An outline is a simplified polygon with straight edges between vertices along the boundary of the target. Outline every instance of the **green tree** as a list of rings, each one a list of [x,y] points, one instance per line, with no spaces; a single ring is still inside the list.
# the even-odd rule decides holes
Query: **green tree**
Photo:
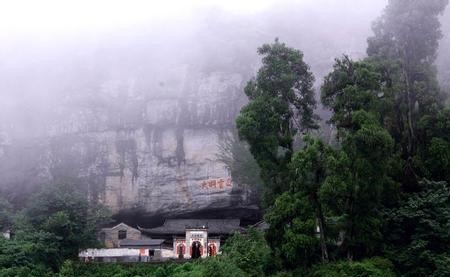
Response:
[[[79,191],[77,186],[66,184],[45,187],[36,195],[27,207],[26,212],[32,226],[35,230],[44,232],[53,235],[58,247],[58,254],[52,257],[59,263],[68,258],[76,258],[80,249],[98,244],[96,237],[96,231],[100,225],[108,222],[109,218],[108,211],[102,207],[90,207],[86,196]]]
[[[421,175],[431,180],[440,181],[450,181],[450,108],[445,108],[435,114],[422,117],[418,125],[418,133],[421,140],[418,156],[416,159],[416,164],[421,170]]]
[[[250,228],[246,234],[234,234],[231,238],[230,237],[222,248],[223,256],[227,258],[229,262],[234,264],[250,276],[254,277],[265,276],[265,272],[267,271],[269,264],[274,262],[270,249],[264,237],[263,232]]]
[[[290,185],[289,190],[277,198],[274,205],[266,215],[266,219],[271,226],[267,235],[272,246],[277,254],[280,255],[288,266],[292,266],[297,264],[310,265],[318,261],[320,256],[321,262],[327,262],[329,258],[327,247],[327,238],[326,217],[323,204],[320,198],[320,194],[321,188],[329,173],[327,162],[329,156],[333,150],[319,140],[307,136],[305,139],[305,147],[294,155],[290,164]]]
[[[327,157],[332,150],[321,141],[320,140],[307,137],[305,140],[305,145],[303,149],[295,154],[290,166],[293,178],[291,185],[291,193],[299,193],[309,200],[311,206],[314,210],[319,235],[321,250],[322,262],[327,262],[329,258],[326,242],[326,221],[323,204],[320,200],[320,190],[328,174]]]
[[[365,61],[353,61],[348,56],[344,56],[340,59],[336,59],[332,72],[325,77],[324,82],[321,88],[321,100],[324,106],[328,108],[333,112],[331,117],[330,122],[336,126],[340,132],[346,129],[352,128],[352,116],[355,111],[362,110],[374,112],[381,117],[389,106],[384,93],[386,90],[382,83],[382,76],[373,62]]]
[[[417,123],[422,116],[432,114],[442,107],[443,97],[438,85],[434,63],[436,58],[439,41],[442,35],[438,16],[442,14],[449,0],[420,0],[416,1],[402,0],[390,0],[385,12],[375,24],[373,28],[375,35],[368,40],[369,45],[367,52],[370,58],[392,61],[385,65],[396,64],[396,69],[385,68],[386,72],[392,71],[396,72],[390,75],[389,81],[396,83],[395,108],[400,114],[398,127],[403,137],[402,150],[402,157],[409,161],[416,153],[418,145],[417,128]]]
[[[450,275],[450,268],[448,265],[450,258],[450,251],[449,247],[450,241],[450,190],[446,182],[437,182],[425,181],[422,185],[425,189],[421,192],[412,194],[401,202],[399,208],[389,210],[387,213],[387,224],[385,230],[385,238],[388,249],[387,253],[389,258],[395,263],[397,269],[402,276],[409,277],[415,277],[428,276],[433,277]]]
[[[229,260],[219,256],[220,257],[215,257],[211,258],[206,262],[202,264],[202,270],[201,268],[202,275],[198,275],[206,277],[208,276],[227,277],[231,276],[242,277],[246,277],[250,275],[248,275],[234,263],[230,263]],[[192,275],[185,275],[186,277]]]
[[[396,185],[388,175],[389,163],[392,153],[394,143],[388,132],[378,124],[377,120],[369,112],[359,111],[352,114],[352,123],[353,127],[342,140],[342,148],[329,157],[328,164],[329,174],[321,188],[321,198],[335,222],[340,236],[336,239],[340,253],[345,253],[346,257],[351,260],[355,256],[359,258],[372,253],[381,240],[382,217],[381,212],[384,195],[395,192]]]
[[[402,0],[390,0],[385,12],[375,23],[373,28],[375,35],[368,40],[369,45],[367,50],[369,57],[361,61],[353,61],[345,56],[341,59],[336,60],[333,70],[325,79],[321,89],[321,99],[323,104],[332,110],[333,114],[330,121],[337,126],[339,135],[351,128],[350,124],[352,113],[360,109],[373,113],[382,126],[387,129],[396,143],[395,149],[399,154],[402,170],[401,175],[396,178],[402,182],[404,191],[418,191],[418,180],[428,172],[437,170],[428,168],[431,164],[423,160],[423,156],[431,155],[427,149],[433,144],[434,150],[441,149],[445,146],[442,140],[431,142],[432,137],[423,135],[425,131],[420,124],[424,118],[434,117],[442,109],[443,95],[439,88],[434,64],[439,40],[442,36],[438,16],[445,10],[448,0],[420,0],[416,1]]]
[[[28,268],[32,269],[36,266],[52,267],[53,269],[57,269],[59,265],[59,259],[58,246],[54,235],[47,233],[38,231],[34,231],[33,233],[28,232],[12,240],[6,240],[0,239],[0,268]]]
[[[249,103],[242,109],[237,121],[237,127],[240,138],[246,140],[250,147],[250,151],[261,169],[261,175],[267,191],[266,196],[266,201],[270,206],[276,196],[286,189],[289,183],[286,178],[288,172],[287,168],[292,156],[294,139],[298,131],[305,132],[319,127],[316,122],[318,118],[313,112],[316,105],[313,88],[314,78],[307,65],[303,60],[303,54],[299,51],[289,47],[275,39],[274,44],[266,44],[258,49],[258,53],[263,56],[262,65],[254,80],[249,81],[245,89],[245,93],[249,99]]]
[[[321,260],[320,241],[316,231],[317,226],[316,215],[315,211],[310,202],[309,196],[301,192],[295,192],[287,191],[277,197],[274,203],[266,213],[265,220],[269,223],[270,227],[266,233],[267,240],[272,249],[275,257],[280,257],[285,267],[291,269],[302,266],[308,267]]]

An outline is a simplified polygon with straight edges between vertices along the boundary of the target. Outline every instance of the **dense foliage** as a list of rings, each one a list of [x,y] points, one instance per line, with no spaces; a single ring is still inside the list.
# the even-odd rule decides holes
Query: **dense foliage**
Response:
[[[450,266],[449,262],[450,254],[450,250],[449,246],[450,240],[450,189],[446,182],[436,182],[424,181],[423,184],[424,189],[420,192],[409,195],[399,203],[399,207],[387,211],[386,220],[386,237],[387,255],[395,264],[399,271],[403,272],[405,276],[449,276],[450,272]]]
[[[288,179],[287,165],[292,157],[294,140],[296,133],[318,128],[317,117],[313,112],[316,105],[313,88],[314,78],[308,66],[303,60],[303,55],[300,51],[290,48],[277,40],[272,44],[266,44],[258,49],[258,53],[263,56],[262,60],[263,64],[254,80],[249,81],[245,89],[245,93],[251,101],[242,109],[240,116],[236,119],[239,137],[247,141],[250,147],[250,151],[261,169],[261,177],[265,183],[271,183],[271,186],[266,186],[265,202],[270,205],[274,200],[273,196],[287,189]]]
[[[100,225],[107,223],[109,219],[109,212],[103,207],[89,205],[85,196],[79,192],[76,185],[63,184],[44,187],[22,211],[13,214],[6,203],[0,209],[0,214],[8,214],[9,221],[3,221],[0,227],[12,230],[12,240],[7,240],[1,237],[0,250],[0,276],[51,276],[52,272],[57,271],[65,259],[77,258],[79,249],[98,245],[96,237],[96,231]]]
[[[13,240],[0,239],[0,276],[118,277],[171,276],[227,276],[382,277],[441,277],[450,275],[450,107],[445,106],[445,96],[438,83],[434,63],[441,34],[439,16],[448,4],[448,0],[390,0],[384,14],[373,24],[374,36],[368,39],[367,57],[356,61],[345,55],[336,59],[332,71],[325,77],[320,89],[322,105],[331,111],[330,123],[337,129],[335,143],[329,144],[314,136],[319,118],[313,113],[317,105],[313,88],[314,78],[300,51],[276,40],[257,49],[262,58],[262,65],[255,78],[249,81],[244,89],[249,101],[235,122],[241,142],[232,137],[222,146],[224,154],[219,157],[238,181],[250,185],[264,184],[265,221],[270,225],[265,233],[251,229],[247,233],[233,235],[223,247],[222,255],[195,262],[156,264],[86,264],[74,262],[78,249],[96,244],[95,235],[97,228],[109,218],[104,208],[91,206],[75,186],[63,185],[44,189],[21,211],[15,212],[6,199],[0,199],[0,228],[11,227],[15,232]],[[259,173],[261,178],[247,178]]]
[[[285,101],[278,88],[284,88],[285,84],[280,82],[273,86],[262,86],[268,90],[261,99],[246,91],[250,103],[242,111],[237,123],[240,137],[247,141],[264,177],[274,171],[283,178],[262,178],[270,194],[265,219],[270,225],[266,237],[274,255],[281,260],[284,268],[306,272],[316,271],[312,276],[446,276],[450,274],[447,263],[449,258],[448,230],[450,226],[447,218],[450,202],[448,195],[450,139],[449,110],[444,105],[445,96],[438,84],[434,63],[441,35],[439,17],[449,2],[445,0],[390,0],[381,18],[374,23],[374,36],[368,39],[367,58],[356,61],[346,56],[336,59],[333,69],[325,78],[321,88],[321,103],[332,112],[329,122],[337,129],[336,143],[330,146],[317,138],[297,132],[303,128],[283,129],[283,119],[292,120],[289,101]],[[258,73],[256,80],[278,80],[266,72],[283,72],[283,63],[267,63],[264,56],[262,69]],[[291,142],[296,140],[303,140],[303,148],[297,151],[291,147],[283,151],[283,142]],[[384,266],[371,270],[371,259],[377,256],[384,256]],[[305,97],[298,99],[306,106],[315,104]],[[271,46],[265,45],[266,49],[280,47],[278,41]],[[255,87],[255,81],[250,81],[248,87]],[[357,273],[362,267],[367,273]],[[279,107],[270,103],[283,103]],[[279,60],[287,56],[280,54]]]
[[[169,262],[157,264],[137,263],[83,263],[67,260],[61,265],[58,273],[54,273],[43,265],[33,265],[29,259],[20,264],[15,264],[11,267],[13,260],[22,257],[12,256],[9,261],[4,261],[5,255],[0,255],[0,277],[7,277],[13,276],[28,277],[145,277],[208,277],[213,276],[222,277],[237,276],[235,277],[294,276],[314,277],[329,276],[395,276],[392,271],[392,264],[385,259],[375,258],[354,263],[343,262],[310,268],[293,272],[281,272],[275,273],[276,260],[271,256],[271,252],[265,240],[262,232],[252,229],[246,234],[236,234],[229,239],[223,248],[223,255],[203,260],[189,261],[181,263],[175,262]],[[7,242],[3,248],[10,248],[12,242]],[[12,247],[11,252],[20,250]],[[2,267],[9,263],[10,268]],[[22,253],[26,256],[31,253]]]

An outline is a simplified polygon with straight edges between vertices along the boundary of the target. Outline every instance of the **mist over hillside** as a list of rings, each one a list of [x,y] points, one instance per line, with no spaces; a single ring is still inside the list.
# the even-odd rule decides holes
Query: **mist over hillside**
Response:
[[[365,56],[366,39],[371,33],[370,24],[379,14],[386,1],[371,1],[368,6],[366,1],[298,1],[271,2],[259,10],[253,11],[234,12],[219,6],[197,5],[192,7],[193,12],[182,16],[166,14],[155,20],[151,17],[133,24],[112,25],[99,30],[55,31],[47,33],[20,33],[2,37],[0,66],[1,108],[0,118],[3,133],[9,138],[28,138],[48,135],[62,121],[71,124],[84,125],[93,120],[105,120],[109,110],[126,113],[126,105],[138,105],[127,101],[126,94],[144,99],[153,95],[172,93],[182,98],[201,77],[212,73],[238,74],[242,76],[240,82],[241,86],[254,74],[258,65],[257,47],[276,38],[304,52],[306,61],[310,64],[319,85],[322,77],[332,65],[334,58],[344,53],[354,57]],[[102,107],[101,118],[92,118],[92,114]],[[136,121],[140,115],[123,115],[128,120]],[[97,127],[81,126],[76,131],[87,131]],[[108,124],[116,125],[120,119],[114,118]],[[113,93],[107,89],[115,86],[118,90]]]
[[[0,276],[41,277],[184,277],[295,277],[450,277],[450,4],[450,0],[119,0],[0,0]]]
[[[136,17],[130,17],[128,8],[105,11],[105,18],[122,20],[97,21],[96,13],[103,7],[95,6],[70,13],[70,6],[57,15],[38,5],[36,14],[24,14],[32,17],[28,24],[6,16],[5,23],[15,23],[15,29],[0,29],[0,64],[0,170],[3,175],[0,187],[10,193],[13,199],[27,199],[22,194],[41,184],[60,178],[81,178],[92,197],[112,205],[115,211],[137,207],[145,207],[155,213],[164,210],[173,200],[167,198],[158,204],[147,202],[159,195],[176,195],[179,209],[196,210],[220,209],[228,206],[253,205],[255,197],[250,190],[241,188],[204,201],[211,203],[218,201],[219,205],[202,204],[198,206],[191,204],[203,201],[205,194],[194,189],[202,179],[226,175],[226,171],[216,159],[217,145],[233,129],[235,118],[246,101],[243,89],[247,81],[254,76],[259,65],[258,47],[277,38],[288,45],[301,50],[316,79],[315,86],[319,88],[325,75],[330,71],[336,57],[346,54],[355,59],[366,56],[367,39],[372,33],[371,24],[381,13],[387,1],[326,0],[316,1],[287,1],[255,1],[254,6],[210,4],[199,2],[189,5],[182,5],[171,12],[170,5],[163,6],[144,4]],[[437,63],[443,87],[448,88],[449,54],[445,51],[450,43],[449,37],[445,36]],[[178,182],[191,181],[165,189],[163,184],[173,182],[167,179],[170,174],[175,175]],[[449,34],[449,11],[442,19],[444,34]],[[203,141],[210,145],[200,155],[197,147]],[[87,18],[84,24],[73,24],[78,16]],[[120,195],[109,195],[107,190],[120,190]],[[328,112],[320,111],[321,118],[328,119]],[[180,164],[186,164],[186,169],[180,170]],[[139,11],[139,5],[130,11]]]

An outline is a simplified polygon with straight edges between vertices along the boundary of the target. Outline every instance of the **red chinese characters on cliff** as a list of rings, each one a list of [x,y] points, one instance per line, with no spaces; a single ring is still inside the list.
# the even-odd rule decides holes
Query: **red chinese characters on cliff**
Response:
[[[231,177],[227,177],[229,178],[223,178],[213,179],[203,180],[200,185],[202,189],[224,189],[228,187],[232,187],[233,185]]]

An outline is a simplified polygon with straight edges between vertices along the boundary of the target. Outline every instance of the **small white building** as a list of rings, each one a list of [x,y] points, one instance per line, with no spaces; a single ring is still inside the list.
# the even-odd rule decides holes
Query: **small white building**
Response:
[[[208,256],[216,256],[218,251],[220,248],[220,238],[218,237],[212,238],[208,236],[208,230],[206,226],[199,228],[186,228],[186,233],[185,237],[175,237],[173,240],[173,254],[178,258],[204,258]]]
[[[147,248],[104,248],[102,249],[87,249],[80,252],[78,256],[81,261],[88,262],[94,261],[97,262],[149,262],[154,259],[160,260],[161,254],[161,249],[151,250]]]
[[[87,262],[91,261],[102,262],[148,262],[155,259],[160,260],[161,258],[163,239],[152,239],[141,235],[141,231],[123,223],[121,223],[109,228],[103,228],[99,233],[98,239],[105,245],[105,248],[97,249],[88,249],[84,250],[79,253],[79,260]]]
[[[162,260],[162,248],[161,246],[164,240],[155,240],[151,239],[137,240],[125,239],[120,242],[119,248],[86,249],[80,252],[78,256],[81,261],[90,262],[90,261],[103,262],[149,262],[153,260]]]

